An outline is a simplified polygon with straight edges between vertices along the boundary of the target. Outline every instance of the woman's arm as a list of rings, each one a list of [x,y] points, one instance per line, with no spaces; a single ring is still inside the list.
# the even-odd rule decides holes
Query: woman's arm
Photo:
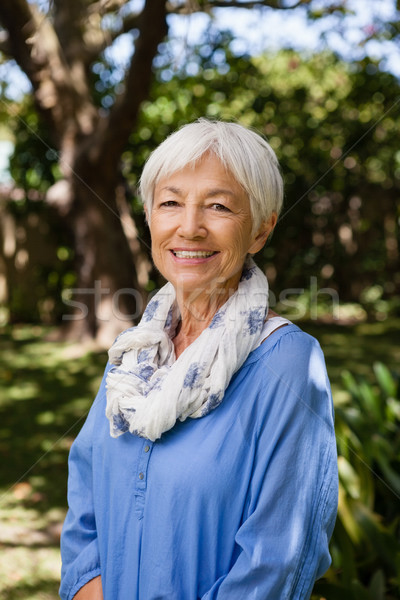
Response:
[[[328,545],[335,521],[337,506],[337,462],[331,397],[323,357],[318,344],[306,335],[300,332],[284,335],[265,363],[265,391],[274,401],[267,400],[268,412],[263,412],[257,425],[259,430],[253,472],[248,494],[248,503],[242,524],[235,537],[238,548],[238,556],[230,571],[218,579],[211,589],[202,596],[202,600],[241,600],[246,597],[255,600],[305,600],[309,598],[315,579],[323,575],[330,563]]]
[[[97,576],[82,587],[74,597],[74,600],[103,600],[103,594],[102,590],[101,577]]]
[[[86,591],[81,594],[91,594],[101,589],[100,568],[100,558],[98,544],[92,485],[92,444],[97,412],[104,411],[105,401],[105,386],[106,370],[99,391],[83,427],[72,445],[69,458],[68,497],[68,510],[61,536],[61,554],[62,560],[61,583],[59,593],[62,600],[72,600],[72,598],[81,598],[79,594],[81,589]],[[96,600],[103,598],[97,595],[91,596],[83,595],[81,599]]]

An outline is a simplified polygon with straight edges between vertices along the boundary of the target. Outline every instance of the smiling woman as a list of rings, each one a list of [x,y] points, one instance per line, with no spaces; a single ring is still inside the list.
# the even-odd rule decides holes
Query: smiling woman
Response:
[[[268,281],[251,257],[262,248],[276,224],[282,201],[282,181],[275,155],[268,144],[257,134],[234,123],[212,122],[202,119],[172,134],[150,157],[141,176],[141,192],[151,232],[153,261],[168,282],[151,300],[138,326],[121,333],[109,351],[109,361],[98,396],[70,453],[69,508],[63,531],[61,598],[85,600],[181,600],[308,599],[314,582],[329,566],[328,544],[337,509],[337,472],[332,403],[323,357],[317,342],[294,325],[268,310]]]
[[[180,354],[187,344],[179,342],[184,338],[194,339],[209,325],[215,313],[237,289],[247,254],[254,254],[263,247],[276,222],[276,211],[253,232],[250,202],[246,193],[229,172],[213,154],[207,153],[197,163],[188,165],[170,176],[160,180],[155,187],[150,222],[153,261],[161,273],[174,286],[182,315],[181,326],[188,325],[188,332],[182,326],[174,339],[176,355]],[[188,315],[195,309],[197,319],[193,322]]]

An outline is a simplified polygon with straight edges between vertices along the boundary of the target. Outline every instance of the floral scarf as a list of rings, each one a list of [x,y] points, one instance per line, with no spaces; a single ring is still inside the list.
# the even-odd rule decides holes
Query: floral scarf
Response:
[[[108,373],[106,382],[107,394],[106,415],[110,422],[110,435],[116,437],[128,431],[152,441],[159,439],[163,433],[171,429],[178,420],[203,417],[219,405],[233,375],[242,365],[251,351],[257,347],[268,309],[268,283],[265,276],[252,259],[247,258],[238,289],[216,313],[210,324],[192,344],[191,343],[176,360],[173,340],[180,318],[180,313],[176,302],[175,291],[171,283],[167,283],[150,301],[138,326],[128,329],[119,335],[109,351],[109,361],[113,366]]]

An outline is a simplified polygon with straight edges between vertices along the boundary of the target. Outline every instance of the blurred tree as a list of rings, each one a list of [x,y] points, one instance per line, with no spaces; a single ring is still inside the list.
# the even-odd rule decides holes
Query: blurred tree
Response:
[[[286,198],[281,227],[277,230],[275,243],[276,255],[269,255],[273,248],[266,248],[264,257],[276,271],[277,288],[282,289],[288,276],[294,287],[309,286],[310,276],[317,276],[324,284],[318,287],[332,287],[339,291],[341,300],[359,300],[364,289],[378,284],[387,295],[400,292],[398,233],[400,177],[397,139],[400,131],[399,106],[399,82],[394,76],[380,71],[377,63],[367,58],[351,64],[340,61],[331,53],[323,53],[309,57],[284,51],[273,60],[261,58],[252,61],[258,72],[258,77],[247,77],[245,82],[246,96],[235,100],[241,119],[265,133],[279,156],[286,182]]]
[[[287,289],[308,290],[302,297],[307,304],[294,308],[293,299],[284,297],[280,309],[291,310],[293,318],[313,306],[309,316],[314,318],[318,300],[325,304],[326,314],[333,316],[331,295],[318,293],[319,288],[337,289],[341,301],[361,302],[369,313],[380,318],[395,310],[400,284],[398,268],[398,201],[400,174],[397,142],[400,126],[397,107],[400,87],[395,77],[379,70],[374,62],[368,59],[348,65],[327,52],[309,58],[290,51],[254,58],[236,56],[230,51],[231,34],[210,29],[203,44],[188,56],[189,62],[172,76],[172,57],[167,44],[162,48],[148,100],[143,103],[135,128],[121,157],[121,172],[126,184],[124,190],[133,212],[136,228],[145,245],[150,243],[141,205],[134,190],[144,162],[150,151],[177,127],[202,115],[239,120],[265,133],[278,154],[286,183],[286,196],[282,222],[277,228],[272,243],[266,247],[260,261],[267,270],[274,293]],[[41,147],[47,135],[29,101],[22,106],[15,124],[16,151],[12,161],[12,175],[25,189],[28,200],[12,203],[13,213],[23,228],[23,218],[33,211],[52,224],[45,238],[53,237],[57,252],[53,268],[30,269],[21,281],[35,291],[31,300],[40,292],[40,305],[52,306],[53,318],[65,312],[66,306],[59,302],[61,290],[76,286],[72,260],[74,251],[61,220],[57,224],[37,199],[58,177],[57,155],[51,151],[41,154]],[[29,296],[21,292],[10,303],[11,316],[21,317],[21,301]],[[154,271],[145,287],[149,291],[163,283]],[[197,61],[198,75],[188,75],[187,69]],[[142,260],[142,268],[151,264]]]
[[[89,307],[88,318],[72,321],[79,337],[95,336],[109,340],[122,328],[115,310],[110,310],[110,300],[119,289],[139,288],[132,251],[139,246],[130,244],[119,217],[126,212],[124,195],[121,191],[120,157],[137,117],[141,103],[147,97],[152,77],[152,63],[160,43],[167,34],[167,10],[178,11],[193,10],[190,2],[168,3],[164,0],[147,0],[140,10],[136,10],[137,3],[121,0],[29,2],[25,0],[5,0],[0,7],[0,21],[3,27],[2,53],[14,59],[27,76],[32,86],[35,108],[47,124],[50,142],[48,147],[57,149],[60,177],[47,191],[47,199],[69,223],[74,233],[78,295],[73,299]],[[132,31],[132,58],[125,76],[113,94],[103,95],[99,106],[97,90],[101,89],[101,81],[113,78],[102,60],[106,50],[120,35]],[[119,295],[119,312],[131,314],[135,312],[133,295]],[[94,289],[98,281],[102,290],[108,290],[96,305],[94,295],[87,292]],[[200,2],[196,10],[209,10],[213,2]],[[281,2],[252,2],[279,7]]]
[[[121,323],[116,310],[111,310],[110,302],[118,290],[139,287],[137,270],[143,267],[142,248],[138,242],[134,225],[127,210],[120,160],[129,137],[136,125],[141,104],[148,96],[152,78],[152,65],[160,44],[168,33],[167,13],[186,14],[201,11],[209,13],[215,8],[253,8],[262,6],[280,10],[303,6],[314,19],[322,14],[344,13],[346,0],[327,1],[322,11],[315,9],[320,3],[309,0],[299,0],[291,4],[284,0],[220,1],[214,0],[188,1],[148,0],[142,3],[126,0],[44,0],[35,2],[28,0],[3,0],[0,5],[1,49],[3,60],[14,59],[27,76],[32,88],[35,109],[47,126],[47,150],[56,149],[59,173],[46,193],[46,198],[68,224],[74,236],[74,251],[77,273],[77,290],[81,290],[74,299],[89,307],[88,318],[72,321],[75,335],[102,338],[108,342],[126,323]],[[130,36],[131,61],[125,73],[117,75],[107,50],[128,32]],[[119,294],[119,313],[134,314],[136,309],[131,293]],[[100,300],[86,290],[95,290],[96,280],[107,293],[100,294]]]
[[[236,56],[230,51],[230,34],[215,31],[189,58],[189,63],[197,62],[201,67],[197,75],[188,75],[186,66],[172,78],[167,50],[163,55],[164,62],[159,64],[149,100],[144,102],[137,127],[131,134],[128,149],[122,154],[122,168],[128,182],[134,185],[144,161],[150,151],[177,127],[202,115],[226,119],[235,119],[265,134],[279,157],[285,181],[286,195],[281,221],[275,232],[272,244],[266,246],[260,260],[266,268],[275,291],[290,288],[308,289],[310,295],[318,291],[310,288],[310,277],[318,278],[318,288],[329,287],[339,292],[341,301],[361,301],[372,313],[377,303],[367,301],[400,294],[399,253],[399,214],[400,169],[398,143],[400,131],[399,105],[400,84],[394,75],[380,71],[376,62],[367,58],[351,64],[341,61],[333,53],[325,52],[310,56],[288,50],[253,58]]]
[[[46,122],[51,142],[48,147],[57,149],[60,177],[47,192],[47,199],[69,223],[74,233],[76,263],[78,272],[77,287],[80,291],[74,300],[89,307],[88,318],[73,321],[76,335],[110,338],[121,328],[114,310],[104,316],[104,304],[120,288],[138,287],[131,251],[119,218],[122,196],[116,192],[120,178],[119,171],[119,159],[129,133],[134,124],[141,103],[147,94],[151,79],[151,66],[159,43],[167,33],[165,0],[146,2],[141,12],[123,16],[122,10],[127,2],[89,2],[56,0],[51,3],[30,3],[25,0],[6,0],[0,6],[0,20],[7,36],[2,49],[5,54],[14,58],[28,77],[32,86],[36,110]],[[132,29],[136,32],[135,50],[124,83],[124,88],[112,102],[112,111],[97,105],[93,87],[93,68],[99,57],[116,36]],[[87,291],[94,290],[96,281],[111,294],[101,298],[100,306],[95,307],[95,297]],[[132,295],[120,296],[120,312],[133,314]],[[108,18],[113,23],[108,31],[102,27],[103,20]],[[98,318],[103,308],[103,320]]]

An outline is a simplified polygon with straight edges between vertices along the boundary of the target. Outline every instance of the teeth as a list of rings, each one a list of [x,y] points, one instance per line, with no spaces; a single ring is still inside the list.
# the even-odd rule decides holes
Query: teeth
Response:
[[[173,251],[174,255],[181,258],[205,258],[210,256],[214,254],[214,252],[196,251]]]

